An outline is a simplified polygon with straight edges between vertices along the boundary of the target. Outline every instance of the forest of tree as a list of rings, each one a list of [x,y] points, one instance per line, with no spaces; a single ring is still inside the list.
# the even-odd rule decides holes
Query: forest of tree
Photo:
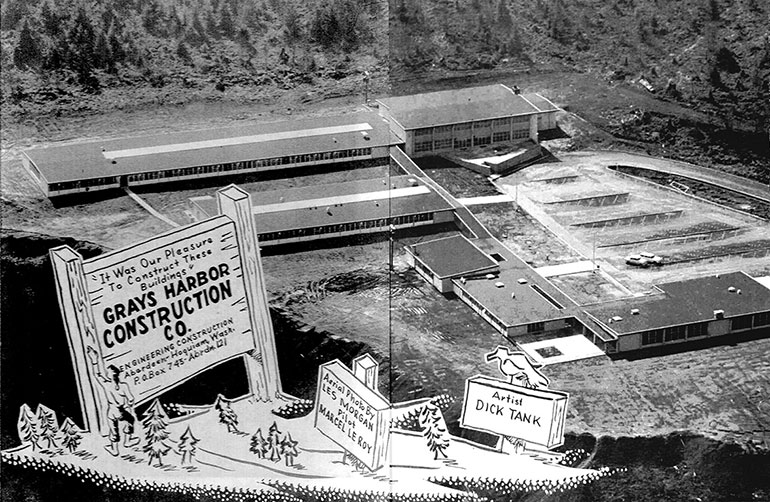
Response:
[[[299,0],[137,0],[107,1],[59,0],[3,0],[0,21],[2,31],[3,103],[55,99],[62,86],[71,85],[79,90],[95,93],[105,88],[139,85],[161,88],[175,85],[182,88],[212,86],[221,92],[231,86],[270,86],[288,88],[320,78],[342,78],[368,71],[384,71],[387,58],[387,42],[376,39],[386,33],[386,5],[376,0],[323,0],[316,3],[306,3]]]

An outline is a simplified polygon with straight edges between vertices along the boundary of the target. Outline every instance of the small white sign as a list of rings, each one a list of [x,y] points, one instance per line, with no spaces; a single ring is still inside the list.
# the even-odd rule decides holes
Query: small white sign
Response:
[[[354,376],[350,370],[337,359],[321,366],[319,370],[318,383],[315,406],[315,427],[322,433],[343,448],[373,471],[378,469],[385,464],[388,447],[390,405],[379,393],[369,388]]]

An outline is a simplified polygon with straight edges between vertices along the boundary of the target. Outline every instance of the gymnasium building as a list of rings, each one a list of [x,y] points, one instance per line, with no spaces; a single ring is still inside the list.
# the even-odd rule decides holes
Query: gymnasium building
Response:
[[[557,107],[547,99],[537,94],[523,94],[502,84],[481,87],[460,89],[378,99],[379,114],[388,121],[392,132],[403,143],[405,152],[412,157],[430,155],[482,146],[530,141],[538,144],[538,131],[556,128]]]

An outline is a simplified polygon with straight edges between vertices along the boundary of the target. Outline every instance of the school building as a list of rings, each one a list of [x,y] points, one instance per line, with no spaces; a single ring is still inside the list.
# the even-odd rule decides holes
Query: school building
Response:
[[[117,188],[240,174],[347,163],[353,167],[363,161],[387,162],[391,140],[389,126],[376,113],[365,112],[354,114],[203,130],[30,149],[23,152],[22,161],[47,197]]]
[[[654,295],[609,302],[584,311],[593,323],[597,335],[602,335],[605,341],[593,340],[609,353],[630,351],[658,346],[683,343],[687,341],[740,333],[763,328],[770,328],[770,289],[742,271],[656,285],[660,292]]]
[[[538,131],[556,128],[557,107],[547,99],[537,94],[523,94],[502,84],[386,98],[377,100],[379,112],[389,123],[393,133],[403,143],[404,151],[411,156],[435,155],[441,153],[481,146],[527,141],[538,144]]]
[[[453,207],[443,198],[417,178],[409,175],[380,178],[294,188],[285,190],[263,191],[252,194],[254,220],[260,246],[264,247],[340,237],[386,232],[411,228],[452,223],[454,219]],[[189,198],[189,210],[192,221],[200,221],[220,213],[213,195]]]

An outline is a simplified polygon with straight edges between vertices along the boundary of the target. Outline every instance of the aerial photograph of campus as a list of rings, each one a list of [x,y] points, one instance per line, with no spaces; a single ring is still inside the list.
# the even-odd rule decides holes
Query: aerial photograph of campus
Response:
[[[770,1],[746,0],[0,0],[0,499],[9,501],[508,501],[525,502],[770,501]]]

